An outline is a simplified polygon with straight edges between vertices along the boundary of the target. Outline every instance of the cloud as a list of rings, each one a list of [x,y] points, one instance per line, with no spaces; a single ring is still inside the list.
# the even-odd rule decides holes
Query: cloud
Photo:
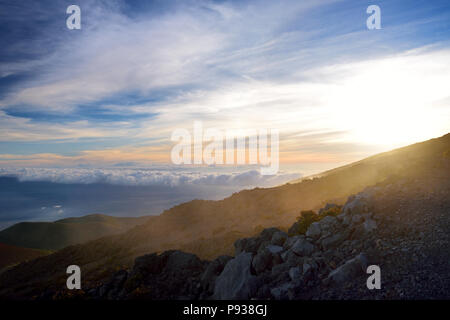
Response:
[[[212,173],[205,171],[174,170],[166,169],[123,169],[125,168],[103,169],[69,168],[0,168],[0,176],[11,176],[16,177],[21,181],[47,181],[56,183],[77,184],[84,184],[103,183],[115,185],[150,186],[188,186],[192,185],[222,187],[269,187],[285,183],[292,180],[298,179],[302,175],[295,173],[282,173],[272,176],[264,176],[260,174],[259,170],[251,170],[240,172],[222,173],[218,170]],[[59,204],[52,207],[60,209]]]
[[[112,126],[98,123],[93,123],[87,120],[75,121],[62,123],[39,121],[34,121],[30,118],[18,117],[9,115],[0,109],[0,141],[32,141],[55,140],[75,140],[79,138],[101,138],[117,136],[124,136],[133,132],[133,127],[125,122],[115,124],[121,128],[113,128]]]
[[[81,32],[58,29],[60,17],[37,33],[37,39],[24,39],[7,48],[14,57],[14,48],[21,52],[30,51],[30,59],[6,59],[0,64],[6,78],[28,72],[34,75],[7,87],[0,97],[0,141],[26,141],[39,142],[57,139],[80,144],[71,156],[43,147],[30,156],[3,149],[0,165],[88,165],[95,162],[100,166],[121,162],[168,161],[171,132],[177,128],[191,129],[194,120],[202,120],[205,127],[222,129],[237,128],[280,128],[281,162],[350,162],[374,153],[446,133],[449,105],[448,93],[450,54],[444,43],[413,51],[437,40],[417,35],[418,28],[434,31],[439,27],[433,21],[445,19],[447,12],[415,21],[419,9],[383,10],[383,16],[390,24],[383,24],[382,32],[370,32],[364,28],[365,13],[360,4],[344,4],[339,1],[220,1],[190,1],[186,4],[177,1],[151,10],[124,10],[128,3],[120,1],[108,2],[82,1],[83,27]],[[49,7],[33,4],[11,17],[14,26],[31,19],[33,11],[46,21],[51,18]],[[100,140],[94,151],[87,147],[84,138]],[[112,149],[104,145],[109,138],[118,141]],[[51,121],[45,116],[50,114],[61,116]],[[4,21],[9,15],[0,9]],[[402,12],[391,19],[392,12]]]
[[[241,4],[226,2],[220,4],[210,1],[191,1],[170,6],[165,13],[157,15],[150,12],[131,16],[123,13],[121,2],[111,5],[100,2],[81,5],[84,24],[79,32],[64,32],[53,41],[54,52],[36,61],[24,61],[22,66],[14,61],[4,64],[9,73],[19,73],[24,70],[45,69],[33,78],[19,85],[0,102],[0,106],[19,106],[51,112],[70,113],[80,104],[98,101],[118,94],[135,92],[143,96],[152,96],[155,91],[162,90],[175,91],[164,99],[177,95],[177,88],[183,91],[192,87],[215,88],[245,76],[256,77],[260,75],[279,71],[280,66],[312,35],[307,32],[285,31],[286,25],[296,22],[306,16],[310,9],[336,1],[323,1],[319,4],[313,1],[300,2],[288,0],[283,3],[268,1]],[[48,29],[48,37],[56,29]],[[268,64],[268,59],[278,62]]]
[[[178,128],[184,128],[192,132],[194,120],[202,120],[204,129],[216,128],[221,130],[271,128],[280,129],[280,163],[319,162],[348,163],[379,152],[442,135],[448,132],[449,104],[447,85],[450,81],[450,51],[424,48],[383,58],[321,67],[307,72],[309,80],[294,82],[261,81],[252,79],[242,80],[232,85],[208,91],[201,90],[188,92],[170,102],[157,102],[150,105],[113,106],[112,110],[130,114],[134,113],[157,112],[155,117],[128,122],[110,122],[94,123],[83,121],[65,124],[38,123],[34,121],[9,116],[0,112],[0,130],[4,141],[37,141],[56,138],[74,140],[81,138],[117,138],[127,139],[124,143],[113,148],[98,147],[94,150],[85,149],[75,154],[63,155],[53,151],[24,155],[3,152],[0,156],[0,163],[4,165],[27,166],[77,166],[82,164],[93,166],[108,166],[120,162],[132,162],[140,164],[170,162],[171,132]]]

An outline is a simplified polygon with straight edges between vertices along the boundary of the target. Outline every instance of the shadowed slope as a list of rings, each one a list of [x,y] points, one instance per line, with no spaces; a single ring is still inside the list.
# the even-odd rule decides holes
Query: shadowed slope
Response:
[[[76,218],[70,218],[54,221],[56,222],[24,222],[16,224],[0,232],[0,242],[7,244],[24,247],[48,250],[57,250],[70,245],[81,243],[97,239],[104,236],[122,233],[135,226],[146,222],[149,217],[131,218],[120,218],[98,214],[94,214]]]
[[[32,260],[45,255],[50,254],[50,252],[48,251],[39,250],[19,247],[15,246],[8,245],[0,242],[0,270],[6,267],[28,260]]]

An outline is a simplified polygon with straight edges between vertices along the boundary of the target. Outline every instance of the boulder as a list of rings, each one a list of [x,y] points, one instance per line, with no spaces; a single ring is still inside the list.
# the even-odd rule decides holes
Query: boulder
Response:
[[[351,216],[351,224],[354,225],[361,223],[364,221],[364,217],[362,215],[358,214],[353,214],[355,215]]]
[[[337,233],[333,235],[327,237],[321,240],[321,245],[324,251],[325,250],[335,248],[343,242],[348,236],[348,234],[341,232],[342,233]]]
[[[289,298],[289,289],[290,291],[293,287],[293,284],[289,282],[285,283],[283,283],[283,284],[273,288],[270,291],[271,294],[275,300],[285,300]]]
[[[266,249],[272,253],[272,254],[281,253],[279,252],[283,251],[283,247],[275,245],[270,245],[266,246]]]
[[[303,264],[303,257],[301,257],[294,253],[293,251],[289,250],[284,252],[281,255],[281,257],[284,263],[290,267],[301,265]]]
[[[268,250],[267,249],[259,252],[255,255],[252,262],[252,266],[256,273],[257,274],[259,274],[267,270],[271,269],[272,265],[272,257],[273,259],[272,253]]]
[[[363,224],[360,224],[358,225],[351,230],[353,230],[352,237],[353,240],[360,239],[364,238],[367,234],[367,232]]]
[[[200,279],[201,284],[204,289],[210,294],[212,294],[214,289],[215,280],[220,274],[223,270],[228,261],[229,261],[233,258],[230,256],[223,255],[218,257],[210,263],[208,265],[206,269],[203,273]]]
[[[254,254],[256,254],[261,245],[263,240],[261,238],[257,237],[251,237],[249,238],[245,238],[236,240],[234,244],[235,248],[235,257],[243,252],[250,252]]]
[[[328,236],[334,233],[339,225],[338,219],[336,217],[330,216],[326,216],[318,222],[322,237],[327,236]]]
[[[319,223],[322,229],[324,228],[328,228],[337,226],[338,222],[337,223],[337,218],[333,216],[327,216],[325,217],[319,221]]]
[[[288,237],[283,246],[284,249],[288,249],[292,248],[292,247],[297,241],[297,240],[301,239],[305,239],[305,236],[303,235],[295,235],[297,236]]]
[[[202,262],[196,255],[176,250],[170,251],[165,252],[161,255],[162,259],[167,254],[167,260],[165,266],[164,271],[177,273],[181,270],[186,271],[197,271],[202,270],[204,266]]]
[[[142,274],[144,275],[149,273],[154,274],[161,273],[167,261],[166,256],[161,256],[155,253],[152,253],[137,257],[134,264],[132,274]]]
[[[279,253],[284,249],[280,246],[268,245],[265,249],[259,250],[257,254],[253,257],[252,266],[256,273],[259,274],[267,270],[269,270],[275,265],[283,262],[281,257]]]
[[[367,219],[363,224],[364,230],[367,232],[371,232],[377,229],[377,225],[375,221],[371,219]]]
[[[109,287],[107,297],[109,299],[121,299],[126,296],[131,298],[137,295],[142,298],[159,300],[172,299],[197,299],[201,291],[200,278],[207,264],[196,256],[192,254],[176,250],[171,250],[158,254],[150,254],[136,258],[134,267],[126,278],[114,278]],[[123,280],[123,286],[111,289],[113,283],[122,283]],[[136,291],[137,288],[147,288],[144,290],[140,290]],[[151,290],[146,289],[151,287]]]
[[[277,231],[279,232],[275,232],[272,237],[270,242],[272,245],[283,246],[283,245],[288,237],[288,236],[285,232],[281,231]]]
[[[362,253],[357,256],[347,261],[342,265],[337,268],[331,272],[325,280],[324,279],[325,284],[329,284],[342,285],[353,280],[356,277],[360,275],[365,274],[368,263],[367,257]]]
[[[221,300],[245,300],[250,298],[254,291],[256,291],[256,287],[255,276],[251,274],[252,254],[247,252],[243,252],[227,263],[223,271],[216,279],[213,298]]]
[[[293,236],[299,233],[298,232],[300,226],[300,222],[298,221],[293,224],[292,225],[288,230],[288,234],[289,236]]]
[[[313,273],[313,269],[312,265],[306,262],[303,264],[302,273],[303,271],[303,276],[305,280],[308,280],[312,277]]]
[[[277,233],[282,232],[278,229],[273,227],[271,228],[267,228],[262,231],[259,236],[259,237],[261,240],[262,241],[266,241],[270,242],[274,235]]]
[[[298,280],[301,276],[302,274],[302,268],[301,268],[298,266],[297,266],[289,269],[289,276],[293,282],[294,281]]]
[[[344,226],[349,226],[352,222],[352,216],[349,214],[345,214],[343,213],[337,216],[338,220],[340,220]]]
[[[315,250],[315,246],[308,241],[304,239],[298,239],[291,249],[294,253],[300,256],[307,256],[311,255],[314,251]]]
[[[114,274],[111,281],[108,285],[108,299],[114,299],[123,288],[123,285],[127,279],[128,275],[128,272],[124,270],[120,270]],[[105,294],[105,292],[103,292],[103,297]]]
[[[353,229],[347,228],[342,228],[338,229],[332,234],[328,236],[324,237],[324,236],[320,238],[317,242],[320,243],[321,247],[324,251],[326,251],[330,249],[333,249],[339,246],[345,241],[350,238],[351,233]]]
[[[318,239],[321,235],[321,228],[318,222],[313,222],[308,228],[306,232],[306,236],[313,239]]]
[[[371,211],[372,207],[370,202],[371,202],[370,196],[371,194],[363,192],[356,195],[353,195],[349,197],[347,201],[342,210],[343,214],[350,214],[352,215],[357,214],[361,214],[366,213]]]

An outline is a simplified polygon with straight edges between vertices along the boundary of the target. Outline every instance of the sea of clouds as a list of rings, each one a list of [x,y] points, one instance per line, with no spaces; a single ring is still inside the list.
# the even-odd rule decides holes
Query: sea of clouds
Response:
[[[276,186],[301,177],[295,173],[281,173],[271,176],[261,175],[259,170],[244,168],[196,168],[164,167],[154,168],[119,167],[107,168],[0,168],[0,230],[22,221],[53,221],[69,217],[81,216],[94,213],[101,213],[116,216],[137,216],[158,214],[178,204],[195,199],[218,200],[228,197],[233,193],[245,189]]]
[[[220,169],[214,172],[208,171],[198,171],[162,168],[61,168],[0,168],[0,176],[16,177],[20,181],[46,181],[55,183],[78,184],[85,184],[102,183],[116,185],[149,186],[164,186],[175,187],[194,185],[248,187],[269,187],[279,185],[302,177],[297,173],[280,173],[276,175],[261,175],[259,170],[250,170],[234,172],[220,172]]]

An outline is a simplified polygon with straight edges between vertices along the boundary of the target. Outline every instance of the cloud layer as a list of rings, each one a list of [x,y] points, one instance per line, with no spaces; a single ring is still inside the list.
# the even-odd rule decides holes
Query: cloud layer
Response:
[[[176,169],[172,170],[150,169],[133,169],[119,168],[109,169],[61,168],[0,168],[0,176],[11,176],[16,177],[21,181],[46,181],[55,183],[76,184],[84,184],[103,183],[115,185],[148,186],[166,186],[175,187],[194,185],[201,185],[217,187],[231,186],[234,187],[268,187],[282,184],[300,177],[300,175],[295,173],[282,173],[272,176],[265,176],[260,174],[259,170],[254,170],[226,173],[214,172],[210,173],[202,171],[193,171]]]

